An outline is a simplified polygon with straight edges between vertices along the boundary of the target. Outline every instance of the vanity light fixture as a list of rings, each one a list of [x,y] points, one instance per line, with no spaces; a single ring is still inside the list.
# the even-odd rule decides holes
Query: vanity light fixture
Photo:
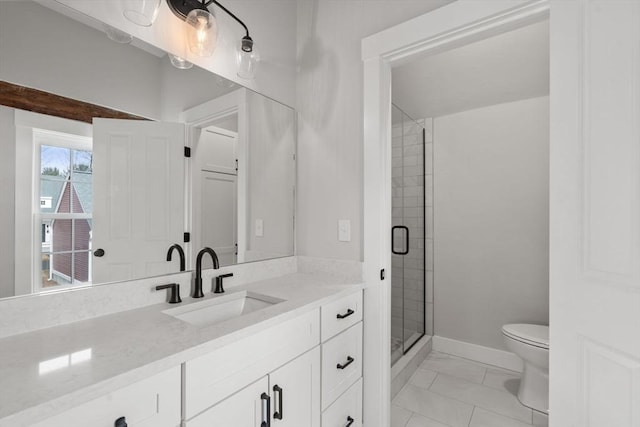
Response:
[[[259,56],[255,49],[253,40],[250,36],[248,28],[239,18],[216,0],[167,0],[167,4],[175,15],[187,23],[187,39],[190,51],[201,57],[211,56],[216,47],[218,26],[215,16],[208,9],[209,5],[214,4],[240,24],[244,29],[246,34],[240,41],[238,53],[238,77],[249,79],[254,78]]]

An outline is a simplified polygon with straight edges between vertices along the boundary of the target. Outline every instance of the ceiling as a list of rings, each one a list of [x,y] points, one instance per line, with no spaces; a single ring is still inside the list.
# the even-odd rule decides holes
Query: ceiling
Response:
[[[496,104],[542,96],[549,94],[549,27],[548,20],[537,23],[470,44],[415,60],[393,69],[392,74],[392,82],[393,102],[410,116],[416,119],[440,116]]]

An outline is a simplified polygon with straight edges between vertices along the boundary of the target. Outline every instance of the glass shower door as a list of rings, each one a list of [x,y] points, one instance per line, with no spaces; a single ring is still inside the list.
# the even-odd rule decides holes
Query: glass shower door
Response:
[[[392,117],[392,231],[392,291],[391,356],[393,364],[415,344],[425,333],[425,199],[424,128],[394,105]]]

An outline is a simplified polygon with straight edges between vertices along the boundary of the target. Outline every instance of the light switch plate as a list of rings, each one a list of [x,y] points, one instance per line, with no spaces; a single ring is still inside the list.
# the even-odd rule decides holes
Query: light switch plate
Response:
[[[350,224],[350,220],[346,219],[343,219],[338,221],[338,240],[342,242],[347,242],[351,241]]]
[[[263,237],[264,233],[264,227],[263,220],[261,219],[257,219],[255,222],[255,236],[258,237]]]

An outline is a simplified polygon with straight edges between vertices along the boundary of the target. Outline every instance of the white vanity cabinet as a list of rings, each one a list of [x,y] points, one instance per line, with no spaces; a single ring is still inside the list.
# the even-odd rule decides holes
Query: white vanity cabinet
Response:
[[[184,383],[183,412],[186,426],[214,425],[234,427],[254,424],[239,424],[239,420],[226,424],[219,420],[226,420],[238,411],[251,412],[253,416],[243,415],[242,422],[258,422],[257,426],[261,427],[267,403],[270,407],[266,424],[280,427],[297,426],[319,427],[320,413],[320,310],[316,309],[225,346],[211,353],[184,363],[183,378]],[[279,419],[280,411],[284,416]]]
[[[185,427],[268,427],[320,427],[320,353],[319,346],[265,376],[217,404],[189,421],[185,422]]]
[[[341,298],[282,321],[250,324],[236,332],[239,336],[230,335],[204,344],[211,347],[209,352],[183,363],[179,366],[114,391],[33,425],[33,427],[117,427],[125,424],[132,427],[361,427],[362,414],[362,291],[356,291]],[[116,423],[122,417],[122,423]]]
[[[361,290],[332,303],[326,305],[321,308],[322,340],[321,348],[322,354],[322,427],[360,427],[362,423],[362,355],[363,341],[362,304],[363,296]]]
[[[224,346],[210,353],[184,363],[183,377],[184,385],[183,414],[186,421],[209,408],[308,351],[320,343],[320,309],[316,309]]]
[[[181,418],[181,377],[180,366],[176,367],[95,399],[62,413],[35,424],[31,427],[114,427],[116,420],[122,417],[129,427],[179,427]]]
[[[314,310],[228,345],[184,364],[184,394],[183,399],[184,427],[328,427],[361,426],[362,412],[362,291],[357,291]]]

